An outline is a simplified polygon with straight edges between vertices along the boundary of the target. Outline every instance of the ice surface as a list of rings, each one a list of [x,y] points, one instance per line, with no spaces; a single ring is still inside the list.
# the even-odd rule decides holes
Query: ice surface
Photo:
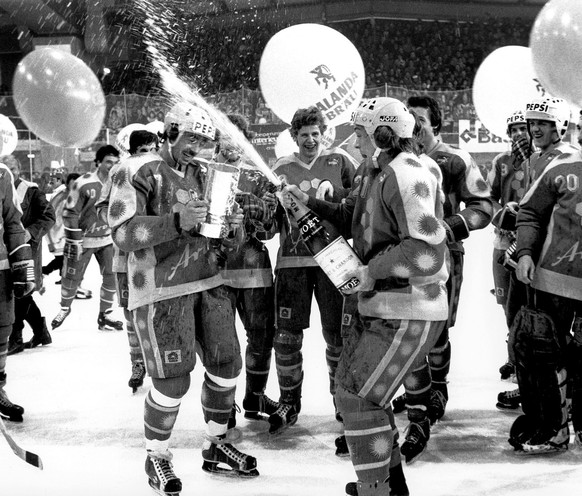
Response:
[[[153,494],[144,475],[143,402],[149,382],[134,395],[126,384],[131,372],[126,332],[97,331],[99,275],[97,264],[92,261],[83,285],[94,292],[93,300],[74,300],[72,312],[61,328],[52,332],[53,344],[8,357],[8,397],[26,408],[24,424],[6,423],[19,445],[40,455],[45,467],[42,472],[15,457],[6,443],[0,439],[0,496],[128,496]],[[503,413],[495,409],[497,392],[515,387],[499,380],[498,368],[506,360],[504,314],[489,291],[493,286],[491,272],[492,230],[474,232],[466,243],[465,275],[457,324],[451,332],[453,354],[449,388],[451,397],[445,418],[433,428],[428,450],[415,464],[404,468],[412,496],[496,496],[580,494],[582,483],[582,452],[572,451],[551,456],[523,458],[515,455],[506,441],[510,425],[518,413]],[[334,439],[342,431],[336,420],[329,391],[319,313],[314,302],[311,328],[306,331],[304,345],[305,373],[303,407],[297,424],[279,437],[268,437],[268,423],[247,421],[239,414],[238,424],[245,436],[238,448],[256,457],[261,476],[252,480],[224,479],[202,472],[201,448],[204,430],[200,401],[202,367],[196,366],[189,393],[185,396],[171,442],[175,469],[183,482],[183,496],[322,496],[343,495],[345,484],[356,479],[350,460],[334,457]],[[59,310],[60,286],[55,285],[56,273],[46,278],[47,293],[35,297],[49,323]],[[274,364],[267,393],[277,400],[277,384]],[[396,417],[402,434],[407,424],[404,414]],[[118,307],[113,314],[121,320],[123,314]],[[242,404],[243,387],[236,396]],[[27,328],[25,340],[31,336]],[[52,258],[47,253],[45,263]]]

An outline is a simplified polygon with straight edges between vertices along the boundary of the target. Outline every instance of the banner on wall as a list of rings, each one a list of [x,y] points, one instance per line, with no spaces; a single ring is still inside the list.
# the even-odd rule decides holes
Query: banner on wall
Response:
[[[459,125],[459,139],[458,144],[459,148],[471,153],[500,153],[510,149],[510,143],[508,139],[504,137],[500,137],[492,133],[482,125],[480,121],[476,120],[475,121],[462,119],[458,121]]]

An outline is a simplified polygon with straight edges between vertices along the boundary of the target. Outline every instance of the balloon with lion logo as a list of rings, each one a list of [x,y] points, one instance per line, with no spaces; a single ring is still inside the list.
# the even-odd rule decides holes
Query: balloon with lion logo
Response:
[[[363,95],[365,80],[364,66],[360,54],[350,40],[336,30],[323,25],[306,23],[295,25],[284,29],[275,34],[266,45],[261,58],[259,70],[259,81],[262,93],[269,108],[284,122],[289,123],[297,109],[314,105],[322,111],[328,125],[335,126],[349,121],[353,110],[357,107]]]
[[[98,78],[84,62],[70,53],[54,48],[40,48],[32,51],[19,62],[13,80],[15,106],[27,127],[41,139],[53,145],[64,147],[81,147],[91,144],[97,136],[102,126],[106,110],[105,98]]]

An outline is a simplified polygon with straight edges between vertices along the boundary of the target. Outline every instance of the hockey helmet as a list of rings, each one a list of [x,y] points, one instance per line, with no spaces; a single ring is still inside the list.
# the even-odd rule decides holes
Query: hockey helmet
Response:
[[[515,110],[507,119],[507,134],[510,135],[511,127],[512,125],[519,124],[526,124],[526,120],[525,113],[521,110]]]
[[[396,99],[388,97],[379,97],[377,98],[363,100],[357,109],[352,113],[352,124],[362,126],[366,131],[369,136],[372,136],[377,128],[383,126],[389,126],[399,138],[412,138],[415,123],[415,119],[404,103]]]
[[[171,128],[177,128],[179,133],[186,132],[190,132],[201,136],[211,140],[215,140],[215,128],[207,112],[203,109],[191,104],[183,102],[178,102],[167,113],[164,120],[164,127],[166,132]]]
[[[552,97],[541,97],[533,100],[526,105],[526,110],[525,115],[526,121],[533,120],[542,120],[549,121],[554,123],[560,137],[563,137],[567,130],[569,125],[571,115],[569,106],[563,99]]]

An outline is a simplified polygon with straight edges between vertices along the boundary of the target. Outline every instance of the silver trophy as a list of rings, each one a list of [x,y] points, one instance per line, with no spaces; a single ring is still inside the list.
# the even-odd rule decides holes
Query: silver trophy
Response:
[[[211,162],[207,164],[206,183],[204,194],[204,198],[208,204],[208,210],[206,222],[202,222],[199,233],[210,238],[221,238],[227,236],[229,229],[226,220],[226,216],[231,214],[233,210],[239,177],[239,170],[237,167],[222,163]]]

